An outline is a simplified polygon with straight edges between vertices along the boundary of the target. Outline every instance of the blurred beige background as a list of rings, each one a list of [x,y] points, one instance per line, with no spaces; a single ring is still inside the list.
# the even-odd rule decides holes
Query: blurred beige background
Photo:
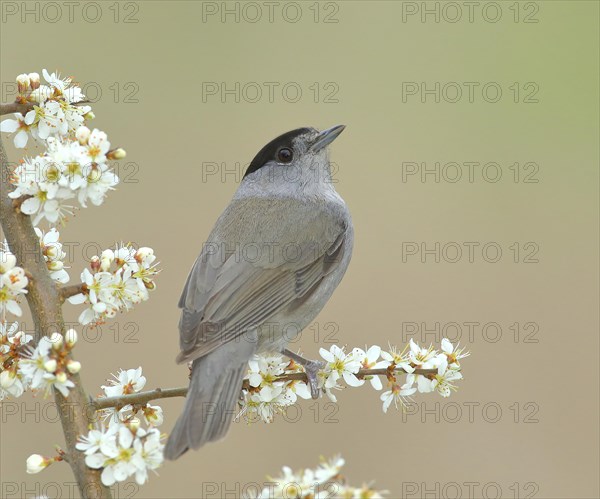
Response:
[[[332,148],[338,189],[352,210],[356,233],[354,258],[344,281],[310,331],[296,344],[312,357],[330,341],[349,346],[404,344],[411,335],[423,343],[439,342],[444,332],[473,352],[463,365],[465,379],[451,398],[420,395],[408,413],[382,413],[378,394],[368,386],[339,393],[337,410],[324,401],[302,403],[287,423],[282,417],[271,425],[234,425],[227,439],[164,465],[145,487],[125,483],[116,490],[117,497],[234,497],[287,464],[293,468],[316,466],[319,456],[344,455],[346,475],[353,484],[372,481],[395,497],[598,497],[598,13],[596,1],[482,2],[469,13],[468,3],[367,1],[254,3],[178,1],[44,3],[2,1],[1,60],[2,101],[14,99],[14,76],[46,68],[76,77],[94,103],[95,125],[129,153],[119,172],[123,182],[102,207],[80,211],[61,232],[64,240],[73,243],[71,277],[75,282],[87,256],[120,240],[154,247],[164,269],[151,300],[96,331],[86,330],[77,351],[86,388],[93,394],[119,368],[143,366],[148,388],[185,385],[188,369],[175,365],[179,294],[188,271],[215,220],[236,189],[241,172],[259,149],[275,135],[299,126],[327,127],[340,122],[349,126]],[[32,496],[73,497],[72,476],[66,464],[34,476],[25,474],[25,458],[33,452],[48,453],[64,440],[49,401],[28,396],[2,404],[0,478],[3,497]],[[182,407],[183,399],[163,401],[168,433]],[[80,308],[66,307],[67,318],[75,321]],[[421,242],[440,253],[422,256]],[[21,155],[9,146],[11,160]],[[502,257],[491,264],[499,247]]]

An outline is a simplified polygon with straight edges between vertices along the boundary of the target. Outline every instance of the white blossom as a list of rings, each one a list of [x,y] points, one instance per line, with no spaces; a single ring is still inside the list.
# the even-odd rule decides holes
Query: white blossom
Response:
[[[353,351],[354,355],[361,364],[361,369],[376,369],[387,368],[390,364],[390,362],[385,360],[379,360],[381,353],[381,348],[377,345],[373,345],[365,351],[359,348],[355,348]],[[382,390],[382,384],[379,376],[367,376],[365,379],[370,381],[372,387],[377,390]]]
[[[104,396],[109,397],[119,396],[132,394],[141,391],[145,385],[147,379],[142,374],[142,367],[136,369],[120,370],[116,375],[112,375],[114,379],[108,379],[109,385],[102,385]],[[114,407],[107,408],[100,412],[104,421],[109,425],[136,420],[132,405],[128,404],[118,408]],[[147,406],[142,409],[149,411],[149,417],[161,418],[163,413],[157,414]]]
[[[120,370],[117,374],[112,376],[115,379],[109,380],[110,385],[103,385],[102,388],[107,397],[117,396],[135,393],[141,391],[144,387],[146,383],[146,379],[142,372],[142,366],[136,369]]]
[[[466,352],[464,348],[457,346],[456,349],[447,338],[443,338],[441,342],[442,353],[440,354],[441,360],[440,365],[438,368],[438,374],[443,375],[448,367],[452,369],[460,369],[460,359],[464,358],[470,355],[470,353]]]
[[[431,369],[436,368],[440,365],[441,361],[436,350],[431,346],[428,348],[422,348],[411,338],[409,342],[410,350],[408,358],[410,362],[413,366],[417,366],[422,369]]]
[[[48,396],[53,388],[59,391],[64,397],[68,397],[70,389],[75,386],[73,382],[69,377],[69,373],[68,364],[73,361],[67,355],[71,348],[68,344],[64,343],[62,335],[58,333],[54,333],[51,337],[45,336],[41,338],[37,346],[24,357],[19,363],[19,372],[26,383],[31,389],[42,391],[44,396]]]
[[[61,222],[68,214],[72,214],[73,206],[67,205],[66,201],[75,197],[81,207],[87,207],[88,201],[97,206],[102,204],[107,195],[119,183],[119,178],[107,163],[107,154],[110,144],[105,133],[95,129],[84,144],[75,139],[50,137],[45,141],[46,149],[44,153],[33,158],[27,158],[14,170],[13,183],[16,189],[8,195],[12,198],[26,197],[21,206],[21,212],[34,216],[34,225],[44,218],[53,224]],[[41,130],[45,130],[51,125],[44,125]]]
[[[30,133],[31,126],[35,118],[35,111],[30,111],[24,116],[20,113],[14,113],[14,119],[10,118],[0,122],[0,132],[12,134],[14,133],[13,141],[16,148],[22,148],[26,147],[31,131]]]
[[[40,240],[40,247],[49,272],[52,279],[62,284],[67,283],[70,279],[63,262],[66,255],[62,248],[62,245],[59,241],[60,234],[56,228],[52,228],[45,235],[40,228],[35,227],[36,234]]]
[[[284,373],[288,363],[283,361],[282,355],[272,355],[270,356],[255,356],[249,362],[249,369],[248,378],[250,386],[259,389],[259,393],[266,401],[270,401],[281,393],[284,382],[282,381],[277,382],[277,377]]]
[[[76,448],[86,454],[85,462],[87,466],[93,469],[102,469],[101,480],[104,485],[111,486],[128,478],[134,476],[137,483],[141,485],[147,481],[148,470],[154,470],[160,466],[164,460],[163,453],[164,446],[161,442],[161,436],[159,430],[152,428],[145,430],[134,425],[123,423],[118,423],[101,430],[91,430],[87,436],[81,436]]]
[[[403,386],[393,382],[391,389],[381,394],[380,398],[383,402],[383,413],[387,412],[388,409],[392,402],[394,402],[396,409],[400,406],[405,406],[404,399],[415,393],[417,389],[412,387],[412,383],[407,382]]]
[[[462,374],[455,368],[445,370],[443,374],[437,374],[433,383],[434,388],[441,396],[445,397],[449,397],[452,390],[456,390],[456,386],[452,382],[463,378]]]
[[[282,467],[282,475],[275,477],[267,476],[268,486],[261,491],[256,491],[250,488],[246,496],[247,499],[312,498],[319,499],[330,498],[367,498],[378,499],[382,498],[386,491],[377,491],[366,485],[359,488],[348,485],[341,476],[341,469],[345,463],[343,458],[337,456],[328,461],[322,458],[319,466],[315,469],[307,469],[294,471],[288,466]]]
[[[9,250],[5,243],[0,243],[0,322],[6,321],[6,312],[9,312],[18,317],[22,316],[22,311],[17,301],[20,295],[27,293],[26,287],[28,284],[28,280],[24,270],[20,267],[16,266],[16,258]]]
[[[71,190],[77,197],[78,201],[82,207],[86,207],[88,201],[97,206],[103,202],[108,192],[118,184],[119,178],[109,167],[106,163],[110,144],[105,133],[96,128],[91,132],[85,127],[79,127],[76,132],[78,140],[49,140],[47,154],[50,161],[57,165],[61,172],[59,184]]]
[[[275,385],[270,390],[262,390],[258,392],[251,391],[245,394],[243,413],[252,422],[252,415],[257,415],[259,419],[267,423],[271,423],[277,413],[283,414],[287,407],[295,403],[297,399],[297,395],[296,391],[292,389],[290,385],[282,383]]]
[[[85,459],[86,464],[91,468],[96,469],[103,468],[101,475],[101,480],[104,485],[111,486],[117,482],[123,481],[137,471],[132,459],[135,450],[132,446],[134,438],[132,431],[126,425],[115,425],[109,428],[106,441],[101,444],[100,452],[87,455]]]
[[[389,388],[379,396],[385,413],[393,403],[397,409],[404,406],[406,400],[416,393],[437,392],[446,398],[456,387],[453,382],[462,379],[458,359],[470,355],[461,348],[454,348],[448,340],[444,339],[441,353],[432,347],[422,348],[412,340],[402,351],[391,345],[385,352],[376,344],[367,349],[353,348],[348,355],[340,346],[332,345],[329,350],[321,349],[320,354],[325,361],[317,373],[318,388],[334,402],[338,402],[331,390],[342,388],[342,382],[351,387],[361,386],[367,379],[376,390],[383,389],[382,378],[387,379]],[[305,372],[304,368],[293,361],[285,362],[281,354],[267,353],[255,356],[249,361],[247,375],[247,387],[243,392],[242,413],[251,421],[255,419],[270,423],[277,414],[283,413],[300,398],[311,399],[311,392],[306,382],[288,379],[289,375]],[[371,375],[364,372],[357,376],[360,370],[385,370],[381,375]],[[399,376],[406,376],[404,381],[398,380]]]
[[[319,377],[322,383],[322,387],[332,402],[338,401],[330,390],[339,388],[338,380],[342,379],[350,386],[356,387],[364,384],[364,380],[359,380],[356,376],[361,367],[360,361],[354,351],[346,355],[344,349],[332,344],[329,351],[323,348],[319,350],[321,357],[327,361],[324,369],[319,372]]]
[[[155,406],[148,404],[142,408],[143,417],[147,425],[152,426],[159,426],[164,422],[163,409],[159,406]]]
[[[115,317],[118,308],[112,293],[114,278],[113,274],[106,272],[100,272],[92,273],[86,267],[81,275],[81,281],[85,288],[85,292],[80,293],[69,298],[68,301],[73,304],[87,303],[88,307],[80,315],[78,319],[82,325],[86,325],[92,322],[99,322],[105,318]]]
[[[447,397],[450,395],[451,391],[457,389],[452,382],[456,380],[462,379],[458,360],[468,356],[470,352],[465,352],[463,347],[455,349],[449,340],[445,338],[441,341],[442,353],[430,347],[426,349],[419,347],[412,339],[410,343],[411,351],[409,355],[412,364],[421,369],[437,369],[437,374],[426,375],[420,374],[407,374],[407,383],[412,386],[416,382],[418,393],[428,393],[436,391],[442,396]]]
[[[404,370],[405,372],[410,373],[414,372],[414,367],[412,366],[408,355],[406,354],[407,348],[402,351],[398,351],[397,347],[391,346],[389,351],[381,351],[381,356],[384,362],[387,364],[386,367],[393,365]]]
[[[14,119],[4,120],[0,126],[0,132],[15,133],[14,142],[16,147],[22,148],[27,145],[29,134],[41,143],[50,137],[63,138],[73,136],[77,128],[82,125],[91,108],[85,105],[75,105],[85,99],[80,87],[72,84],[72,78],[61,78],[58,73],[49,73],[45,68],[42,73],[48,85],[41,85],[38,74],[34,73],[19,75],[17,81],[19,92],[19,102],[32,104],[34,108],[24,115],[16,115]]]
[[[135,478],[136,482],[140,485],[144,484],[148,478],[148,470],[155,470],[164,462],[163,450],[164,446],[161,441],[161,433],[156,429],[151,429],[144,435],[141,434],[141,430],[139,430],[133,443],[135,453],[133,460],[136,467]]]
[[[76,445],[76,449],[82,451],[87,455],[91,455],[99,452],[102,445],[105,444],[110,437],[111,433],[106,432],[104,429],[98,430],[93,429],[89,431],[88,436],[80,436],[77,444]]]
[[[54,162],[48,156],[37,156],[33,158],[27,158],[15,169],[13,177],[14,190],[8,196],[14,199],[26,197],[19,207],[22,213],[33,216],[33,225],[37,225],[44,218],[52,224],[62,222],[67,215],[72,213],[72,206],[65,203],[74,196],[73,192],[59,183],[62,175],[60,164]]]
[[[57,137],[66,136],[69,131],[69,127],[65,117],[63,109],[60,103],[56,100],[47,100],[34,108],[35,116],[31,129],[32,135],[41,142],[51,137]]]
[[[50,74],[46,69],[42,69],[42,74],[44,78],[50,86],[59,91],[64,92],[70,85],[73,79],[69,77],[63,79],[58,72]]]
[[[138,484],[144,484],[148,477],[148,470],[156,470],[164,461],[160,430],[156,429],[164,420],[162,407],[147,404],[143,407],[127,405],[119,409],[111,408],[102,412],[111,417],[98,421],[98,427],[90,430],[88,434],[80,436],[76,448],[86,455],[85,461],[88,467],[102,470],[101,477],[103,484],[109,486],[133,476]],[[136,369],[120,370],[107,385],[102,386],[105,395],[109,397],[136,393],[142,390],[147,382],[140,367]],[[149,428],[140,428],[140,419],[136,417],[138,410]]]
[[[83,285],[82,292],[69,298],[69,302],[73,304],[87,304],[88,308],[80,314],[79,319],[80,324],[98,323],[115,316],[118,311],[128,311],[138,304],[149,299],[149,291],[155,288],[154,278],[159,272],[154,263],[155,257],[150,248],[142,248],[138,250],[128,245],[117,245],[114,251],[105,249],[100,257],[96,256],[92,258],[90,269],[84,269],[81,275],[81,280]]]
[[[255,355],[249,362],[249,368],[246,376],[251,389],[245,393],[242,413],[252,422],[255,415],[261,420],[268,423],[272,422],[276,414],[284,413],[287,407],[295,403],[299,397],[306,399],[311,399],[310,390],[305,382],[294,380],[278,380],[279,375],[303,372],[303,367],[292,362],[284,361],[282,355],[273,353],[265,355]]]
[[[16,398],[20,397],[28,387],[27,380],[24,380],[19,368],[20,362],[26,352],[28,343],[32,340],[32,336],[19,330],[18,322],[10,323],[0,321],[0,401],[9,395]]]

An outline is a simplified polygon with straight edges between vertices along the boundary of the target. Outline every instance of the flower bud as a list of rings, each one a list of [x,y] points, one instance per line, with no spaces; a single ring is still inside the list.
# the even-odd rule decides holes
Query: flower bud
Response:
[[[56,372],[57,366],[57,361],[54,359],[50,359],[44,363],[44,368],[47,372],[52,373]]]
[[[17,76],[16,81],[18,86],[18,90],[19,94],[23,94],[28,93],[30,85],[30,80],[27,74],[21,74]]]
[[[91,258],[90,265],[90,266],[94,273],[95,273],[99,271],[101,266],[99,257],[98,256],[94,256]]]
[[[32,454],[27,458],[26,465],[26,469],[27,473],[32,474],[38,473],[47,467],[52,461],[49,459],[42,456],[38,454]]]
[[[76,137],[80,144],[83,145],[87,144],[90,134],[91,133],[89,128],[85,126],[80,126],[76,131]]]
[[[89,111],[84,115],[84,119],[89,120],[93,120],[95,117],[95,113],[94,115],[93,111]]]
[[[55,260],[47,262],[47,266],[48,270],[53,271],[58,271],[63,269],[64,268],[64,264],[62,261],[58,260]]]
[[[16,378],[15,373],[9,370],[5,370],[0,373],[0,385],[1,387],[6,389],[13,385],[15,381]]]
[[[105,249],[101,254],[101,258],[110,260],[111,262],[114,261],[115,257],[114,251],[110,249]]]
[[[117,160],[124,159],[126,156],[126,152],[125,150],[121,148],[117,148],[107,153],[107,158],[111,160]]]
[[[63,371],[61,371],[56,374],[56,379],[59,383],[63,383],[67,381],[67,376],[65,372]]]
[[[81,363],[77,361],[71,360],[70,359],[67,363],[67,367],[68,371],[72,374],[75,374],[79,372],[81,368]]]
[[[33,90],[37,90],[40,86],[40,77],[38,73],[34,72],[33,73],[29,73],[28,75],[30,82],[30,88]]]
[[[114,260],[115,256],[113,251],[109,249],[102,251],[101,257],[100,270],[103,271],[109,271],[110,267]]]
[[[140,420],[137,418],[133,418],[129,421],[128,425],[129,429],[134,433],[137,431],[140,426]]]
[[[75,344],[76,343],[78,338],[77,331],[73,329],[69,329],[65,334],[65,337],[66,343],[69,348],[72,348]]]
[[[150,255],[153,255],[154,253],[153,249],[149,247],[142,247],[138,249],[136,253],[142,258],[144,258]]]
[[[61,334],[57,332],[55,332],[49,337],[50,341],[52,344],[52,348],[55,350],[59,350],[62,348],[63,342],[63,338]]]
[[[45,245],[43,248],[43,254],[52,260],[57,259],[59,255],[59,251],[61,250],[57,244],[48,244],[50,245]]]
[[[135,255],[135,258],[138,263],[148,266],[155,260],[154,252],[152,248],[147,247],[139,248]]]

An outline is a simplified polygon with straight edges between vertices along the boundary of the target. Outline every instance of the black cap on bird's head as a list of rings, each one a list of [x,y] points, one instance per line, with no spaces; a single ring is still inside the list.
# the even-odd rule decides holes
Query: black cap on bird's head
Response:
[[[321,132],[313,128],[305,127],[296,129],[285,133],[272,140],[261,149],[254,158],[245,172],[244,177],[258,170],[268,163],[273,162],[284,165],[291,163],[294,159],[295,155],[309,151],[315,153],[329,145],[344,129],[345,125],[337,125]],[[304,142],[302,150],[298,151],[298,141]]]

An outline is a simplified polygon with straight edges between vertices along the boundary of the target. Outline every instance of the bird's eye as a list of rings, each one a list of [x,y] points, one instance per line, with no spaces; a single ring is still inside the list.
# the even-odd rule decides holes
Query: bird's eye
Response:
[[[287,148],[283,148],[278,151],[277,156],[279,162],[284,163],[289,163],[292,161],[293,157],[293,153],[291,149]]]

